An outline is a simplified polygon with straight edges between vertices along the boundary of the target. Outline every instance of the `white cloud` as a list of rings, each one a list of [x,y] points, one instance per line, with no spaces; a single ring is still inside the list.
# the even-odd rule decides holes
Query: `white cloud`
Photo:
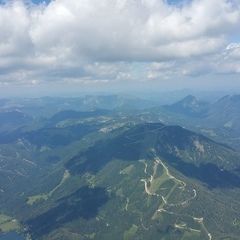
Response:
[[[168,78],[172,75],[198,75],[208,72],[219,72],[218,67],[227,71],[239,72],[239,44],[229,45],[229,39],[240,30],[240,4],[238,0],[195,0],[180,7],[169,5],[163,0],[56,0],[47,5],[30,5],[16,0],[0,6],[0,81],[4,82],[9,81],[23,83],[27,82],[36,84],[42,81],[57,81],[85,79],[98,80],[107,80],[134,79],[135,73],[131,65],[136,62],[144,62],[149,64],[143,77],[151,79],[156,78]],[[153,61],[161,64],[174,63],[175,69],[166,68],[161,70],[151,69]]]

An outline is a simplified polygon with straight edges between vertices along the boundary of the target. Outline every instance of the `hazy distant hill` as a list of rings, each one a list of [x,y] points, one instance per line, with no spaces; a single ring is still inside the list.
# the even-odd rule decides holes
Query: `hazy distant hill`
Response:
[[[240,120],[239,122],[240,116],[240,95],[235,95],[231,96],[226,96],[220,99],[212,104],[208,111],[208,114],[206,118],[206,122],[208,122],[208,123],[216,126],[221,127],[232,129],[240,133]]]
[[[160,118],[168,123],[173,124],[179,124],[200,132],[221,142],[223,142],[236,148],[239,149],[240,145],[240,140],[239,136],[240,132],[240,95],[234,95],[232,96],[226,96],[216,101],[211,103],[207,103],[196,98],[192,96],[188,96],[181,100],[171,105],[164,106],[160,108],[154,110],[151,112],[158,112]]]
[[[109,110],[105,110],[97,109],[98,110],[90,111],[79,111],[69,110],[61,111],[57,113],[48,120],[47,125],[51,126],[55,126],[56,124],[64,121],[65,120],[72,120],[76,119],[81,120],[81,119],[97,117],[101,116],[105,116],[113,114],[113,112]]]
[[[16,129],[29,123],[32,119],[31,117],[24,113],[20,111],[14,110],[7,111],[5,110],[0,111],[0,132],[7,132]]]
[[[70,110],[85,112],[93,111],[98,109],[115,110],[136,110],[143,109],[151,107],[158,106],[157,102],[143,99],[138,97],[123,95],[85,95],[78,97],[52,97],[30,98],[8,99],[0,99],[0,108],[9,111],[15,111],[16,109],[20,110],[24,113],[33,116],[38,117],[40,116],[49,118],[51,115],[56,114],[61,111]]]
[[[170,111],[187,115],[195,117],[200,117],[204,115],[205,115],[208,110],[209,104],[206,102],[198,100],[197,98],[191,95],[189,95],[187,96],[181,100],[171,105],[168,105],[164,106],[164,108]]]
[[[218,127],[233,128],[239,131],[240,129],[240,122],[238,121],[240,116],[240,95],[226,96],[212,103],[207,103],[203,101],[199,100],[193,96],[189,95],[183,99],[171,105],[164,106],[164,109],[176,113],[191,117],[200,118],[201,116],[201,123],[206,125],[210,125],[213,127]]]

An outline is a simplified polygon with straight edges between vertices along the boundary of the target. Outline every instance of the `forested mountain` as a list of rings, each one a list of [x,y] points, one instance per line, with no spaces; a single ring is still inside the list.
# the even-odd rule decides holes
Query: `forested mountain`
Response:
[[[0,150],[0,208],[5,220],[0,225],[1,230],[16,229],[34,240],[67,239],[113,239],[158,239],[177,239],[181,240],[194,239],[237,239],[240,233],[239,224],[239,201],[235,201],[240,197],[240,155],[238,150],[210,138],[199,131],[195,132],[186,128],[188,122],[191,129],[194,121],[208,118],[213,115],[213,105],[219,105],[226,97],[214,103],[207,103],[188,96],[183,100],[169,107],[149,108],[143,111],[136,109],[132,112],[121,109],[108,110],[100,109],[85,111],[77,111],[71,108],[56,112],[51,110],[51,105],[45,110],[54,113],[43,117],[33,114],[12,123],[14,127],[0,134],[1,139]],[[222,107],[221,113],[228,111],[237,112],[237,107]],[[174,120],[182,124],[184,118],[184,127],[166,123]],[[160,117],[165,123],[161,123]]]

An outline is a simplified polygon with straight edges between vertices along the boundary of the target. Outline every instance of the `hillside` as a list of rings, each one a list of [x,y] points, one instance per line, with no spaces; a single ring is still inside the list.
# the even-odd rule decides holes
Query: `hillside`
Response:
[[[240,229],[234,224],[239,218],[239,212],[233,209],[238,209],[239,203],[234,200],[240,193],[239,154],[230,148],[215,142],[207,138],[177,126],[168,126],[152,123],[154,124],[143,124],[110,134],[87,149],[80,152],[65,162],[65,168],[69,173],[70,177],[65,181],[47,198],[35,203],[31,207],[33,212],[26,216],[24,221],[29,227],[34,239],[58,239],[58,236],[62,236],[66,239],[113,239],[141,239],[202,239],[219,239],[227,236],[231,239],[237,239]],[[227,203],[231,200],[232,207],[230,210]]]
[[[24,113],[20,111],[16,110],[0,110],[0,133],[5,132],[11,131],[16,129],[27,124],[29,124],[32,119],[31,117]]]
[[[0,134],[0,208],[1,212],[0,229],[19,229],[35,240],[114,239],[143,239],[205,240],[218,239],[238,239],[239,232],[239,202],[235,200],[240,198],[240,156],[238,151],[224,144],[200,134],[206,126],[197,127],[197,122],[201,119],[203,124],[210,115],[211,104],[206,104],[189,95],[182,102],[160,111],[152,108],[141,111],[95,109],[86,111],[77,111],[73,109],[53,111],[52,107],[64,109],[66,99],[50,99],[49,106],[45,105],[46,99],[37,100],[46,107],[44,112],[51,112],[47,118],[45,114],[37,118],[35,112],[32,117],[21,111],[19,117],[24,116],[32,120],[12,122],[12,128]],[[220,134],[221,125],[213,127],[209,119],[209,129]],[[197,130],[197,133],[180,126],[165,123],[179,123]],[[222,112],[227,111],[230,106],[226,105]],[[233,107],[230,111],[237,112],[237,107]],[[219,112],[216,107],[212,117]],[[21,107],[26,110],[26,104]],[[218,108],[224,104],[223,101]]]
[[[191,128],[193,130],[201,133],[220,142],[230,145],[237,150],[240,146],[240,138],[239,140],[240,126],[239,120],[240,114],[240,99],[239,95],[229,95],[219,99],[215,102],[209,103],[199,100],[193,96],[188,96],[177,102],[171,105],[166,105],[154,110],[149,111],[149,114],[158,114],[159,118],[163,121],[168,124],[178,124],[182,126],[187,126],[187,128]]]
[[[240,125],[239,121],[240,117],[240,95],[236,95],[230,96],[229,95],[220,99],[212,104],[210,109],[209,109],[207,117],[206,116],[206,121],[213,125],[220,127],[223,127],[227,129],[231,129],[235,131],[240,132]]]
[[[172,112],[174,112],[186,115],[192,117],[199,117],[204,116],[204,115],[208,110],[209,104],[206,102],[202,101],[191,95],[189,95],[187,96],[181,100],[171,105],[165,105],[164,108],[169,111]]]

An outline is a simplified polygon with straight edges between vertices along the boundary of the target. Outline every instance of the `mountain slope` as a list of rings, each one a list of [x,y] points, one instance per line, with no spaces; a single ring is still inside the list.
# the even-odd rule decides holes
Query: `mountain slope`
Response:
[[[193,117],[200,117],[204,115],[208,109],[209,106],[208,103],[199,100],[195,97],[191,95],[189,95],[187,96],[181,100],[171,105],[168,105],[164,106],[165,109],[171,112],[179,113],[182,114]]]
[[[160,119],[165,122],[169,124],[178,124],[182,126],[186,126],[207,136],[215,139],[216,141],[225,143],[232,146],[236,149],[239,149],[240,143],[239,135],[240,133],[240,124],[239,120],[240,116],[240,95],[234,95],[232,96],[226,96],[212,103],[205,103],[196,99],[195,97],[189,96],[179,101],[174,104],[161,107],[157,110],[155,109],[150,113],[154,114],[158,113]]]
[[[183,240],[192,239],[219,239],[227,237],[231,239],[237,239],[240,230],[235,224],[239,217],[238,207],[240,203],[233,199],[240,196],[240,174],[238,170],[240,165],[240,156],[230,148],[215,142],[207,138],[177,126],[167,126],[158,123],[156,124],[144,124],[131,127],[128,130],[110,135],[64,163],[71,176],[46,200],[37,203],[32,206],[33,211],[25,220],[34,239],[66,239],[113,239],[141,239],[179,239]],[[230,201],[233,207],[227,206]]]
[[[220,127],[229,128],[229,129],[233,129],[239,133],[240,131],[240,125],[239,121],[240,117],[240,95],[234,95],[232,96],[226,96],[220,99],[211,105],[211,107],[208,112],[208,114],[206,120],[210,124]]]
[[[13,110],[9,111],[0,111],[0,133],[2,132],[6,132],[14,130],[29,123],[32,120],[31,117],[27,115],[22,112],[16,110]]]

